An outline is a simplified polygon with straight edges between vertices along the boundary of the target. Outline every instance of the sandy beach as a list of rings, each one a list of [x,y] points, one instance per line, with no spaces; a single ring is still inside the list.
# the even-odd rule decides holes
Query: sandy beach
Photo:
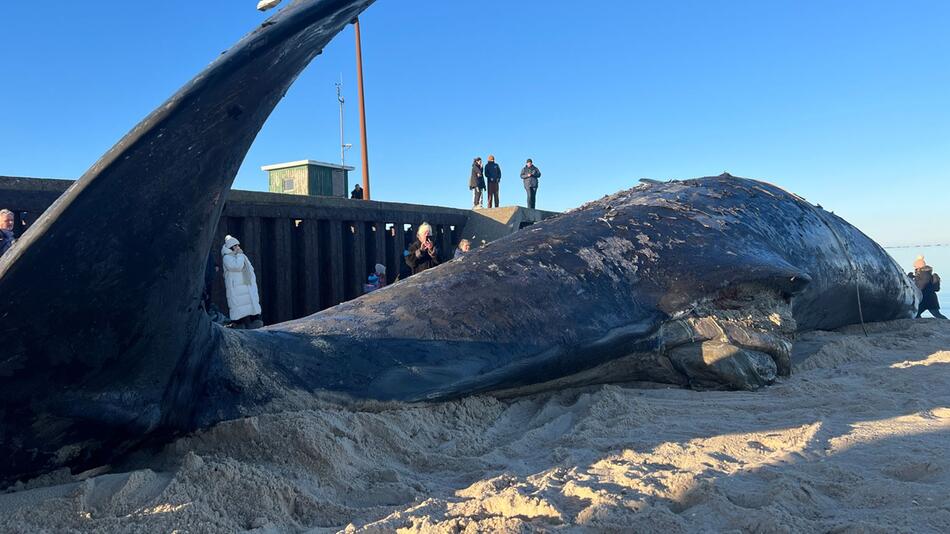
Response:
[[[655,386],[605,385],[503,401],[486,396],[433,405],[378,405],[358,412],[332,409],[294,411],[224,423],[169,444],[162,452],[133,458],[126,464],[75,476],[57,472],[0,495],[0,531],[5,532],[610,532],[950,532],[950,458],[950,321],[905,320],[869,325],[867,338],[859,327],[800,335],[794,375],[758,392],[693,391]]]

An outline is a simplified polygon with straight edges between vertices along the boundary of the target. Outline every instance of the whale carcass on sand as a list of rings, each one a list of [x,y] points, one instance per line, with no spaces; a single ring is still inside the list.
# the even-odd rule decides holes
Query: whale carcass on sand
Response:
[[[678,182],[645,184],[599,200],[495,242],[460,259],[312,316],[256,331],[231,331],[214,326],[200,307],[201,276],[228,189],[257,131],[297,75],[334,35],[371,3],[367,1],[298,1],[247,36],[131,131],[49,209],[0,262],[0,456],[0,482],[7,483],[62,467],[80,469],[105,463],[133,448],[225,420],[311,402],[406,401],[444,400],[479,393],[514,395],[574,385],[628,381],[650,381],[701,387],[754,389],[790,371],[790,341],[794,331],[909,316],[918,294],[882,248],[844,221],[771,184],[724,175]]]

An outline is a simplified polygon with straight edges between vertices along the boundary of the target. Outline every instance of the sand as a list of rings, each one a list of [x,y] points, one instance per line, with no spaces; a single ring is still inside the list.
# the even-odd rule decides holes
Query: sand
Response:
[[[798,344],[815,353],[797,364],[792,376],[758,392],[726,392],[606,385],[503,401],[484,396],[435,405],[381,406],[361,411],[327,409],[289,412],[229,422],[174,442],[160,453],[144,454],[122,465],[75,477],[57,472],[0,495],[0,532],[551,532],[938,532],[950,531],[950,321],[908,320],[870,325],[871,337],[863,337],[860,327],[805,335]]]

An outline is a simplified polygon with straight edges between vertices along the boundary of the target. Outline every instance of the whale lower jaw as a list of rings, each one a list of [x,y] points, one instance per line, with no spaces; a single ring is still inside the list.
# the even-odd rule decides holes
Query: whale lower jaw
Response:
[[[725,299],[720,295],[693,305],[662,324],[649,336],[636,342],[625,355],[586,370],[545,382],[493,391],[491,395],[500,398],[509,398],[568,388],[611,383],[631,383],[641,386],[653,384],[671,385],[696,389],[755,390],[772,383],[780,376],[789,376],[791,369],[791,335],[796,329],[790,302],[776,291],[756,285],[731,293],[731,299]]]

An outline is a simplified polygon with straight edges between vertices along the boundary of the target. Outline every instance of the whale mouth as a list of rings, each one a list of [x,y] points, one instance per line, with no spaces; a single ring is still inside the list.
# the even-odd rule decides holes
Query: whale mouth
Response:
[[[732,286],[700,302],[687,314],[663,325],[661,330],[665,346],[664,350],[676,370],[683,376],[690,387],[696,389],[720,389],[753,390],[772,383],[780,376],[788,376],[791,371],[791,337],[797,328],[787,287],[753,282]]]
[[[791,372],[792,335],[796,326],[786,288],[748,283],[730,287],[686,309],[651,329],[644,335],[612,349],[624,353],[595,367],[545,382],[493,391],[490,395],[501,398],[509,398],[574,387],[580,387],[611,383],[625,383],[643,386],[669,387],[673,385],[698,389],[756,390]]]

